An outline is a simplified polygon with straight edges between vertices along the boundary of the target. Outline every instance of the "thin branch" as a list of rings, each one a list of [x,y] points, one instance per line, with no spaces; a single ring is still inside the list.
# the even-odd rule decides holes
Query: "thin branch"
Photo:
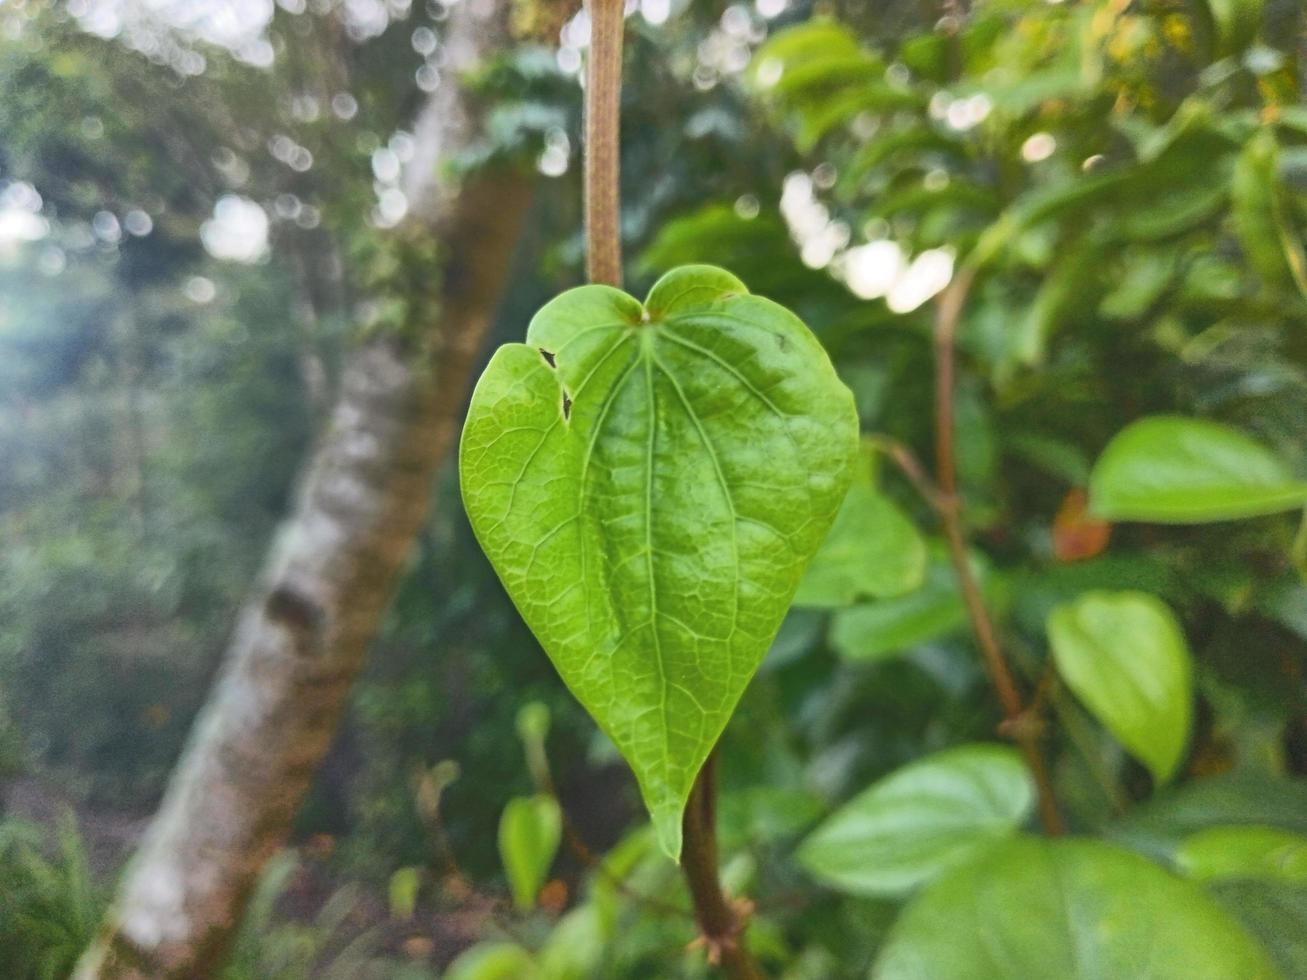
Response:
[[[935,360],[935,459],[939,510],[950,554],[969,619],[988,674],[1006,716],[1000,731],[1016,742],[1025,757],[1037,787],[1040,819],[1048,835],[1061,835],[1065,829],[1039,742],[1040,726],[1034,714],[1025,705],[1014,676],[1002,649],[968,556],[960,499],[958,494],[954,442],[954,417],[956,341],[960,320],[975,277],[975,266],[964,265],[938,300],[934,332]]]
[[[762,975],[753,961],[744,940],[747,918],[752,906],[748,902],[730,903],[722,891],[719,876],[719,860],[716,833],[716,754],[715,749],[702,768],[692,790],[683,819],[683,846],[682,866],[693,901],[702,936],[697,942],[707,949],[709,962],[720,966],[731,980],[761,980]]]
[[[588,278],[592,282],[621,287],[622,267],[620,232],[619,125],[622,51],[624,26],[624,0],[588,0],[591,22],[591,42],[586,75],[584,163],[585,177],[585,212]]]
[[[586,0],[591,20],[591,41],[586,80],[584,184],[588,280],[618,287],[622,284],[619,163],[621,69],[625,0]],[[702,934],[696,942],[706,947],[710,963],[721,966],[733,980],[759,980],[761,976],[743,941],[747,902],[735,907],[727,901],[720,886],[715,813],[715,756],[710,756],[697,777],[684,816],[682,865]]]
[[[907,446],[890,437],[877,434],[869,437],[872,443],[886,455],[900,470],[929,506],[938,513],[944,509],[943,496],[914,452]]]

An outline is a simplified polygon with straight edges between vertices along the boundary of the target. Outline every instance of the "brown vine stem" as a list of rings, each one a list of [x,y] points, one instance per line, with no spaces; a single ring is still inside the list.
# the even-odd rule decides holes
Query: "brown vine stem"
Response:
[[[683,819],[683,843],[682,866],[694,905],[696,919],[702,932],[699,943],[706,948],[710,962],[721,967],[731,980],[761,980],[762,976],[752,958],[744,941],[747,914],[751,909],[748,902],[731,903],[722,891],[719,876],[719,859],[716,834],[716,753],[715,749],[702,768],[692,790]]]
[[[958,494],[954,443],[956,340],[961,317],[975,279],[976,266],[964,264],[937,302],[934,332],[935,362],[935,441],[937,506],[971,626],[1005,716],[1001,731],[1017,743],[1026,760],[1037,787],[1040,820],[1048,835],[1059,836],[1066,830],[1053,793],[1052,784],[1039,742],[1041,725],[1034,711],[1027,709],[1007,659],[1004,654],[968,556],[960,498]]]
[[[586,75],[584,180],[587,270],[589,281],[620,287],[622,283],[619,164],[620,100],[624,12],[624,0],[586,0],[591,20],[591,43]],[[732,980],[762,980],[744,942],[748,905],[729,902],[721,889],[716,828],[715,752],[705,763],[693,787],[683,820],[682,867],[702,935],[696,942],[706,948],[710,962],[721,967]]]
[[[591,41],[587,67],[585,101],[584,188],[588,278],[592,282],[621,287],[622,267],[620,229],[619,134],[622,51],[624,28],[624,0],[587,0],[591,23]]]
[[[919,460],[909,447],[887,436],[876,434],[869,437],[873,445],[887,456],[900,470],[927,504],[938,513],[943,510],[942,495],[929,476]]]

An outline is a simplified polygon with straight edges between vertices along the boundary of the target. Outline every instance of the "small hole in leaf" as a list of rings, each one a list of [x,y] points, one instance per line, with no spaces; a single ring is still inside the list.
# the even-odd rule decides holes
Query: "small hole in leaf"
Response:
[[[572,405],[572,400],[565,389],[563,390],[562,408],[563,417],[565,420],[570,419],[570,413]]]
[[[542,348],[539,351],[545,361],[551,369],[556,369],[556,361],[554,353]]]

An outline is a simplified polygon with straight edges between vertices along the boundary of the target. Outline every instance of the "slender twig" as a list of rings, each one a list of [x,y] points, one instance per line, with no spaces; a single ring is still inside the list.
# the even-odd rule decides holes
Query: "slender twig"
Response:
[[[945,505],[942,500],[942,495],[913,451],[907,446],[888,436],[876,434],[869,437],[872,444],[882,451],[900,470],[928,505],[937,512],[941,512]]]
[[[710,963],[720,966],[732,980],[761,980],[762,975],[755,964],[744,941],[744,933],[751,906],[748,902],[729,902],[722,890],[719,875],[719,860],[716,833],[716,754],[715,749],[702,768],[692,790],[683,819],[683,841],[682,866],[695,908],[695,915],[702,933],[699,943],[706,947]]]
[[[591,282],[620,286],[622,282],[620,227],[619,124],[624,12],[624,0],[587,0],[591,23],[591,41],[586,74],[584,163],[585,177],[585,212],[588,278]]]
[[[591,20],[591,41],[586,80],[584,177],[587,271],[590,282],[622,286],[620,222],[619,148],[621,67],[625,0],[586,0]],[[711,755],[695,781],[684,817],[682,865],[702,935],[696,942],[706,947],[711,964],[720,965],[733,980],[757,980],[761,977],[743,941],[748,903],[730,904],[720,886],[715,813],[715,757]]]
[[[988,674],[1005,714],[1001,732],[1016,742],[1025,757],[1037,788],[1040,818],[1047,834],[1060,836],[1065,829],[1039,742],[1040,726],[1036,717],[1027,708],[1001,646],[968,556],[960,499],[958,494],[954,442],[954,417],[956,341],[960,320],[975,277],[975,266],[965,264],[938,299],[934,331],[935,363],[935,456],[938,509],[969,620]]]

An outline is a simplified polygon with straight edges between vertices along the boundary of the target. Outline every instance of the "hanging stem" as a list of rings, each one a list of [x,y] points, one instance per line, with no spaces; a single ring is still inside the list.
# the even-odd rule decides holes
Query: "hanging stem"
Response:
[[[591,42],[587,69],[585,99],[584,188],[588,278],[592,282],[621,287],[622,267],[620,229],[619,124],[624,14],[624,0],[587,0],[591,23]]]
[[[959,584],[967,613],[988,674],[1006,716],[1001,730],[1019,745],[1036,784],[1041,822],[1047,834],[1058,836],[1066,830],[1055,801],[1052,785],[1039,743],[1040,724],[1034,713],[1024,705],[1022,695],[997,639],[997,635],[968,557],[960,500],[957,489],[956,462],[954,446],[956,338],[961,316],[975,278],[975,266],[964,265],[938,300],[934,332],[935,354],[935,449],[938,496],[936,505],[947,539],[950,556]]]
[[[593,283],[622,286],[620,223],[619,141],[621,69],[624,22],[624,0],[586,0],[591,20],[591,43],[587,68],[585,101],[584,188],[588,279]],[[732,980],[762,980],[743,940],[747,903],[730,903],[721,889],[716,828],[716,752],[707,759],[694,785],[683,820],[682,866],[694,907],[694,915],[702,933],[698,942],[706,948],[710,962],[721,967]]]
[[[720,966],[731,980],[761,980],[761,975],[744,942],[746,903],[731,904],[722,891],[719,876],[719,860],[716,833],[716,753],[715,749],[702,768],[692,790],[683,819],[683,843],[682,866],[695,908],[695,916],[702,932],[701,942],[707,949],[709,962]]]

